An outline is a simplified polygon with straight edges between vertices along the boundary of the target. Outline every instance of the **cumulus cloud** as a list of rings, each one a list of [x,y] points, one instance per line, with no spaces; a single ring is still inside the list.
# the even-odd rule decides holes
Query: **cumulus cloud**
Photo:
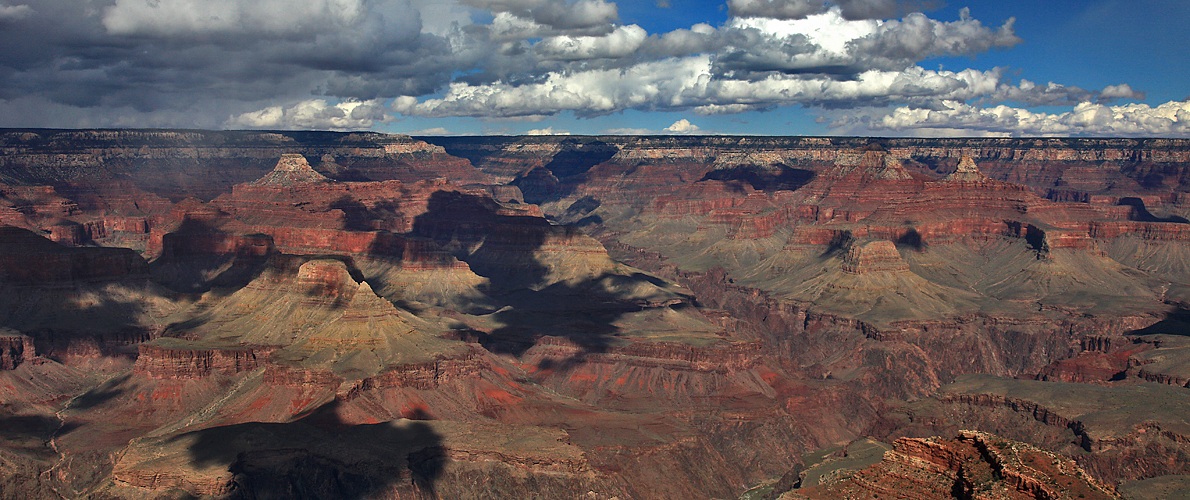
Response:
[[[680,119],[665,129],[666,131],[681,134],[689,134],[694,133],[700,130],[700,127],[691,123],[686,119]]]
[[[1002,84],[993,92],[986,95],[985,100],[989,102],[1002,102],[1009,101],[1032,106],[1044,106],[1073,105],[1086,101],[1092,97],[1095,93],[1073,86],[1067,86],[1051,82],[1044,85],[1039,85],[1023,78],[1017,85]]]
[[[387,109],[381,101],[330,103],[323,99],[312,99],[297,103],[289,107],[274,106],[251,112],[243,113],[229,118],[225,125],[228,129],[241,127],[269,129],[319,129],[344,130],[369,129],[379,122],[390,121],[392,117],[386,114]]]
[[[717,60],[719,71],[735,77],[748,78],[757,72],[778,71],[789,73],[814,73],[833,74],[844,77],[871,69],[901,70],[930,57],[975,55],[997,48],[1009,48],[1023,41],[1015,35],[1013,18],[994,30],[967,15],[956,21],[944,22],[931,19],[920,13],[910,14],[900,21],[851,20],[846,18],[839,8],[792,20],[769,18],[735,18],[713,35],[720,54]]]
[[[710,51],[718,50],[720,32],[713,27],[704,23],[699,23],[688,29],[679,29],[658,35],[650,35],[640,50],[646,56],[651,56],[656,58],[688,56]]]
[[[868,70],[846,81],[826,76],[809,77],[776,73],[754,80],[724,80],[713,77],[711,56],[702,56],[649,62],[622,69],[603,69],[551,75],[542,82],[514,86],[502,83],[475,85],[456,82],[450,85],[442,97],[419,101],[413,98],[398,99],[392,108],[401,114],[431,117],[462,116],[503,118],[550,115],[570,111],[580,116],[595,116],[631,109],[678,111],[692,109],[707,114],[758,109],[769,106],[801,104],[834,107],[851,107],[898,102],[926,103],[946,99],[965,99],[994,91],[1001,77],[1001,71],[982,72],[970,70],[960,72],[932,71],[914,67],[899,71]]]
[[[536,136],[565,135],[570,135],[570,132],[562,130],[555,130],[552,126],[542,129],[532,129],[525,132],[525,135]]]
[[[1108,86],[1101,90],[1097,97],[1098,102],[1105,103],[1120,99],[1143,100],[1147,95],[1143,92],[1134,91],[1128,84],[1124,84]]]
[[[1109,106],[1089,102],[1077,104],[1070,112],[1050,114],[1002,105],[989,108],[984,108],[960,102],[947,102],[944,109],[913,109],[901,106],[888,115],[869,121],[867,125],[871,130],[899,131],[925,129],[952,129],[983,132],[997,132],[1018,135],[1184,136],[1190,133],[1190,103],[1171,101],[1153,108],[1146,104],[1132,104],[1121,106]]]
[[[873,19],[889,19],[905,13],[934,8],[934,2],[912,2],[892,0],[836,0],[829,2],[822,0],[729,0],[728,5],[731,15],[739,17],[761,17],[787,20],[800,19],[823,12],[835,6],[843,18],[850,20]]]
[[[961,20],[950,22],[939,22],[919,13],[910,14],[900,21],[893,20],[882,23],[871,35],[850,41],[852,53],[870,60],[871,67],[898,68],[933,56],[956,56],[980,54],[995,48],[1009,48],[1023,42],[1021,38],[1017,37],[1014,30],[1015,18],[1009,18],[1005,24],[994,30],[984,26],[980,21],[970,18],[965,8]]]
[[[615,4],[601,0],[580,0],[576,2],[568,2],[564,0],[461,0],[464,4],[498,13],[509,14],[514,17],[552,28],[565,30],[590,28],[608,25],[618,20],[618,11]]]
[[[628,56],[637,50],[644,43],[648,33],[637,25],[621,26],[611,33],[600,37],[586,36],[579,37],[567,36],[559,36],[548,38],[536,44],[533,48],[536,53],[547,59],[568,60],[575,60],[605,58],[618,58]]]

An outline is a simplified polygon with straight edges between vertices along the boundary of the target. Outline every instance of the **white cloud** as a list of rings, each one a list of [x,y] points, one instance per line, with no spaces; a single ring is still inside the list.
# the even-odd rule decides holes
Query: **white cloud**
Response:
[[[1107,86],[1098,95],[1100,102],[1104,102],[1116,99],[1122,99],[1143,100],[1147,95],[1143,92],[1134,91],[1128,84],[1124,83],[1119,85]]]
[[[913,67],[900,71],[867,70],[850,80],[840,80],[826,76],[810,77],[775,73],[758,80],[724,80],[713,77],[710,55],[642,63],[631,67],[572,72],[568,74],[551,74],[541,83],[513,85],[503,83],[472,85],[457,82],[450,85],[442,97],[418,101],[413,98],[399,98],[392,107],[402,114],[428,117],[463,116],[498,118],[550,115],[568,111],[585,116],[601,115],[629,109],[660,110],[695,109],[703,114],[741,111],[779,105],[830,105],[840,102],[852,107],[877,101],[930,102],[945,99],[968,99],[993,92],[1001,78],[1001,71],[981,72],[969,69],[958,73],[933,71]]]
[[[829,3],[823,0],[728,0],[729,14],[739,17],[763,17],[777,19],[801,19],[828,9],[833,4],[844,18],[851,20],[872,19],[887,19],[895,17],[904,12],[916,11],[924,5],[930,5],[930,2],[906,2],[895,0],[834,0]]]
[[[224,125],[228,128],[241,127],[275,129],[315,129],[348,130],[369,129],[379,123],[390,121],[391,117],[386,114],[387,109],[380,100],[344,102],[332,105],[323,99],[312,99],[296,103],[289,107],[275,106],[230,117]]]
[[[913,109],[901,106],[886,116],[870,120],[868,127],[873,130],[958,129],[974,131],[1005,132],[1015,135],[1083,135],[1118,136],[1190,136],[1190,102],[1168,102],[1154,108],[1146,104],[1132,104],[1121,106],[1109,106],[1089,102],[1081,103],[1068,112],[1055,114],[1034,112],[1002,105],[989,108],[983,108],[959,102],[947,102],[944,109]]]
[[[546,59],[565,60],[575,60],[605,58],[620,58],[630,55],[639,48],[647,37],[647,32],[637,25],[620,26],[613,32],[603,36],[557,36],[544,39],[533,47],[534,51]]]
[[[1073,86],[1067,86],[1051,82],[1044,85],[1039,85],[1023,78],[1017,85],[1002,84],[993,92],[986,95],[986,99],[991,102],[999,102],[1010,101],[1032,106],[1072,105],[1086,101],[1092,96],[1092,92]]]
[[[654,35],[649,38],[644,45],[646,51],[660,57],[682,57],[709,51],[715,49],[716,38],[719,34],[715,28],[702,22],[687,29],[679,29],[659,35]]]
[[[986,52],[994,48],[1008,48],[1024,42],[1021,38],[1017,37],[1014,30],[1015,18],[1009,18],[1005,24],[994,30],[965,15],[958,21],[942,22],[931,19],[920,13],[913,13],[900,20],[892,20],[881,23],[871,35],[849,42],[852,54],[859,59],[869,58],[874,61],[872,67],[897,68],[934,56],[974,55]]]
[[[497,18],[504,14],[538,25],[560,30],[584,29],[605,26],[618,20],[618,11],[615,4],[601,0],[580,0],[576,1],[556,0],[461,0],[462,3],[475,7],[489,10],[497,14]],[[513,22],[506,16],[504,22]]]
[[[665,129],[666,131],[681,134],[690,134],[699,131],[700,127],[691,123],[686,119],[680,119]]]
[[[555,130],[552,126],[542,129],[532,129],[525,132],[525,135],[536,136],[563,135],[570,135],[569,131]]]
[[[9,21],[17,21],[29,18],[37,12],[28,5],[22,4],[20,5],[11,6],[5,5],[0,5],[0,22]]]
[[[959,21],[943,22],[931,19],[920,13],[910,14],[902,20],[880,21],[868,19],[849,20],[840,9],[834,8],[797,19],[762,18],[732,18],[723,28],[721,37],[724,48],[717,65],[725,70],[817,72],[851,74],[870,69],[898,70],[911,66],[924,59],[937,56],[975,55],[996,48],[1009,48],[1023,41],[1015,35],[1013,18],[995,30],[985,26],[979,21],[964,15]]]

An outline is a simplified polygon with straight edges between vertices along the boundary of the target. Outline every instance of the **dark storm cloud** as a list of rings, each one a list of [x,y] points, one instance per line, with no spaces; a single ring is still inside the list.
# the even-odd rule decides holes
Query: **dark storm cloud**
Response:
[[[479,58],[466,43],[450,44],[444,37],[423,32],[418,12],[406,2],[367,2],[360,0],[285,2],[275,0],[211,1],[189,0],[118,0],[107,4],[36,0],[18,8],[0,9],[0,43],[9,50],[0,51],[0,99],[41,98],[53,103],[82,108],[100,107],[145,112],[193,109],[203,103],[226,100],[256,102],[309,97],[312,90],[330,93],[336,97],[362,99],[431,92],[448,82],[451,73]],[[228,116],[199,112],[190,125],[215,126]]]
[[[777,19],[802,19],[812,14],[821,13],[826,7],[824,0],[729,0],[727,4],[731,15],[739,17],[765,17]]]

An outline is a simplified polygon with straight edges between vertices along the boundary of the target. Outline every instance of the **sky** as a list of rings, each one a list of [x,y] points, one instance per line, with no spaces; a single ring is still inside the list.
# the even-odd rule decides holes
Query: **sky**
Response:
[[[1190,2],[1179,0],[645,0],[633,2],[579,0],[0,0],[0,127],[366,130],[416,135],[635,134],[854,135],[865,136],[1069,136],[1190,137]]]

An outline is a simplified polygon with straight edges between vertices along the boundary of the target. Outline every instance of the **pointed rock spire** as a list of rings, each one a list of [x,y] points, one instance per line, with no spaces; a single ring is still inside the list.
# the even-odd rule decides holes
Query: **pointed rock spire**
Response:
[[[977,182],[989,180],[987,176],[982,173],[974,162],[970,156],[963,156],[960,161],[955,171],[943,179],[944,182],[956,181],[973,182]]]
[[[300,154],[287,154],[282,155],[272,172],[250,184],[254,186],[292,186],[300,184],[331,182],[330,179],[314,170],[309,164],[304,156]]]

